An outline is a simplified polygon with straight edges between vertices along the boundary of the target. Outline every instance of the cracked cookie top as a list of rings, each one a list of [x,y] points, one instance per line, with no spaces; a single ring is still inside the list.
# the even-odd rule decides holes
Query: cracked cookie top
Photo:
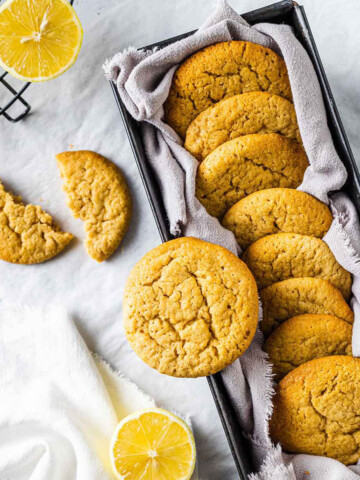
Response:
[[[201,162],[197,170],[196,183],[196,196],[212,216],[220,217],[233,205],[247,195],[259,190],[276,187],[296,188],[301,184],[305,170],[309,166],[304,149],[299,143],[277,134],[254,134],[240,137],[220,145]]]
[[[139,261],[130,274],[126,285],[123,304],[125,332],[131,346],[143,361],[160,372],[168,375],[180,377],[195,377],[213,374],[229,365],[246,351],[255,333],[258,320],[258,300],[256,284],[246,265],[232,253],[222,247],[194,238],[180,238],[165,243],[152,250]]]
[[[184,137],[187,129],[192,120],[205,109],[225,98],[246,92],[257,91],[265,91],[279,95],[291,100],[291,91],[285,63],[278,55],[271,50],[260,45],[249,42],[239,41],[230,41],[215,44],[198,51],[183,62],[174,74],[168,98],[164,104],[165,120],[180,136]]]
[[[316,314],[304,314],[288,319],[275,330],[266,341],[264,345],[264,350],[268,353],[270,361],[273,365],[276,380],[279,380],[296,367],[313,359],[334,355],[352,355],[352,349],[351,345],[352,337],[352,325],[332,315]]]
[[[277,133],[301,143],[301,139],[293,104],[284,98],[264,92],[253,92],[234,96],[222,101],[202,112],[190,125],[186,133],[185,148],[197,159],[201,161],[221,144],[240,136],[252,134],[260,134]]]
[[[344,299],[340,291],[329,282],[319,278],[292,278],[276,283],[260,291],[260,297],[263,309],[263,318],[259,326],[266,336],[268,335],[284,321],[292,317],[304,314],[326,314],[333,315],[351,324],[354,322],[354,314]]]
[[[72,234],[64,232],[53,222],[52,217],[39,206],[29,204],[25,205],[22,203],[21,198],[6,191],[0,182],[0,259],[8,262],[20,264],[33,264],[43,262],[55,256],[63,250],[73,238]]]
[[[79,218],[85,222],[85,229],[87,236],[85,242],[85,247],[89,255],[100,263],[112,255],[121,242],[129,226],[132,208],[131,195],[125,179],[116,166],[104,157],[94,152],[88,151],[70,151],[56,155],[57,162],[63,179],[65,180],[64,189],[67,195],[68,205],[72,211],[75,218]]]
[[[296,453],[301,453],[331,457],[345,464],[356,464],[360,457],[360,359],[347,356],[332,356],[310,361],[296,368],[280,381],[274,400],[274,409],[270,424],[270,434],[275,443],[279,442],[285,451]]]
[[[256,192],[244,198],[231,207],[224,217],[222,222],[223,226],[233,232],[239,245],[244,249],[257,240],[267,235],[283,232],[288,233],[297,233],[322,238],[329,229],[332,222],[332,215],[329,209],[325,204],[308,194],[297,190],[285,188],[274,188]]]
[[[260,290],[276,282],[295,277],[315,277],[327,280],[340,290],[346,300],[350,297],[351,289],[351,274],[340,265],[326,243],[320,239],[305,235],[286,233],[280,233],[263,237],[249,246],[243,255],[243,259],[253,274]]]

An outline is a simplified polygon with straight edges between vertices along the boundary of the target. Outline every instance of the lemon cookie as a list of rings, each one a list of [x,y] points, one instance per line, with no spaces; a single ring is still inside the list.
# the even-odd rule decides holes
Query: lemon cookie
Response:
[[[295,277],[317,277],[327,280],[340,290],[346,300],[349,298],[351,290],[351,276],[336,260],[328,245],[320,239],[305,235],[286,233],[280,233],[261,238],[249,246],[243,255],[243,259],[253,274],[260,289],[264,288],[276,282]]]
[[[65,182],[64,189],[67,195],[68,205],[76,218],[79,218],[85,222],[85,230],[87,234],[85,245],[87,251],[90,256],[99,262],[105,260],[112,255],[121,242],[128,228],[130,220],[132,207],[130,192],[124,177],[113,163],[97,153],[89,151],[71,151],[62,153],[56,156],[61,175]]]
[[[348,323],[332,315],[316,314],[307,314],[297,316],[287,320],[278,327],[265,342],[264,349],[268,354],[277,380],[279,380],[296,367],[313,359],[334,355],[352,355],[351,341],[352,339],[352,326]]]
[[[196,196],[212,216],[220,217],[233,205],[247,195],[259,190],[275,187],[282,187],[297,188],[301,183],[308,164],[307,158],[303,148],[299,143],[277,134],[254,134],[240,137],[222,144],[206,157],[199,165],[196,178]]]
[[[260,327],[264,334],[268,335],[284,321],[292,317],[304,314],[324,314],[333,315],[351,324],[354,322],[354,314],[344,299],[340,291],[329,282],[319,278],[292,278],[276,283],[264,289],[260,293],[260,297],[263,309],[263,317]]]
[[[219,246],[191,237],[172,240],[153,249],[140,260],[131,272],[126,285],[123,304],[125,332],[131,346],[143,361],[160,372],[168,375],[180,377],[195,377],[213,374],[227,366],[243,354],[250,344],[257,326],[258,312],[258,303],[256,283],[245,264],[229,251]]]
[[[280,381],[274,400],[274,409],[270,424],[270,434],[275,443],[279,442],[285,451],[295,453],[300,453],[324,456],[333,458],[345,464],[356,464],[360,457],[360,359],[347,356],[331,356],[310,361],[296,368]]]
[[[63,250],[73,238],[72,234],[64,232],[54,223],[50,215],[41,209],[41,207],[29,204],[25,205],[21,202],[21,198],[6,191],[0,182],[0,259],[8,262],[20,264],[33,264],[43,262],[55,256]]]
[[[231,207],[224,217],[222,222],[223,226],[233,232],[240,246],[245,249],[252,243],[266,235],[278,233],[297,233],[322,238],[328,230],[332,222],[332,215],[328,207],[311,195],[297,190],[285,188],[274,188],[256,192],[244,198]]]
[[[294,106],[287,100],[279,96],[263,92],[253,92],[234,96],[220,102],[202,112],[190,125],[186,133],[185,148],[196,158],[201,161],[221,144],[240,136],[251,134],[260,134],[277,133],[296,141],[301,142]]]
[[[291,101],[291,92],[285,63],[279,56],[269,49],[254,43],[241,41],[230,41],[215,44],[205,48],[186,59],[175,72],[168,98],[164,104],[165,120],[180,136],[184,137],[189,124],[204,110],[222,99],[246,92],[257,91],[265,91],[282,96]]]

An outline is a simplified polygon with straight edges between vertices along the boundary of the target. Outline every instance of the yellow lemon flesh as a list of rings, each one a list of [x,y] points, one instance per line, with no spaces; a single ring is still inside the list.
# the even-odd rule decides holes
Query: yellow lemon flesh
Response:
[[[7,71],[19,79],[34,82],[44,81],[57,77],[68,69],[75,62],[81,47],[83,32],[80,22],[74,10],[68,1],[64,0],[9,0],[0,7],[0,65]]]
[[[116,430],[111,446],[110,454],[114,472],[118,479],[129,480],[189,480],[194,470],[196,455],[194,438],[190,429],[181,419],[166,410],[154,408],[132,414],[121,421]]]

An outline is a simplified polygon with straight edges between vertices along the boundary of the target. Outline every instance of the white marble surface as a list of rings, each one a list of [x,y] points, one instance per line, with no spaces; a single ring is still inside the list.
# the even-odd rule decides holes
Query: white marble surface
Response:
[[[124,337],[121,322],[121,300],[126,277],[134,263],[147,251],[158,244],[160,240],[110,88],[103,75],[101,66],[105,58],[130,44],[139,47],[194,29],[206,18],[214,4],[213,0],[74,0],[85,31],[83,47],[76,65],[60,78],[46,84],[32,85],[26,95],[33,108],[32,114],[19,124],[13,125],[0,118],[0,177],[6,186],[24,197],[27,202],[40,203],[55,217],[64,229],[69,229],[77,238],[71,248],[57,258],[45,264],[36,266],[19,266],[0,263],[0,300],[5,303],[20,302],[30,304],[60,303],[66,306],[76,322],[89,347],[100,354],[115,368],[120,370],[154,398],[159,405],[191,415],[195,431],[199,455],[200,477],[204,480],[229,480],[237,478],[231,456],[205,379],[189,380],[174,379],[161,375],[144,365],[131,350]],[[84,235],[81,222],[74,220],[65,204],[65,200],[53,154],[70,148],[95,150],[114,160],[124,171],[133,191],[135,207],[131,228],[121,248],[110,261],[100,265],[88,258],[81,244]],[[359,0],[303,0],[306,11],[355,156],[360,160],[360,61]],[[231,0],[232,6],[239,11],[247,11],[267,4],[266,0]],[[3,103],[3,93],[0,87],[0,99]]]

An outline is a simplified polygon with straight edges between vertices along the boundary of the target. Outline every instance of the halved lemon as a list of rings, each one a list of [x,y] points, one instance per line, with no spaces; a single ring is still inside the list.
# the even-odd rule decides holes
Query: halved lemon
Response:
[[[114,472],[118,479],[129,480],[189,480],[195,468],[196,453],[194,438],[190,429],[185,422],[175,415],[163,409],[155,408],[131,414],[120,422],[115,432],[110,450],[111,460]]]
[[[0,7],[0,65],[11,74],[19,79],[34,82],[39,82],[52,79],[62,74],[75,62],[81,47],[83,32],[80,22],[73,8],[67,0],[9,0]]]

